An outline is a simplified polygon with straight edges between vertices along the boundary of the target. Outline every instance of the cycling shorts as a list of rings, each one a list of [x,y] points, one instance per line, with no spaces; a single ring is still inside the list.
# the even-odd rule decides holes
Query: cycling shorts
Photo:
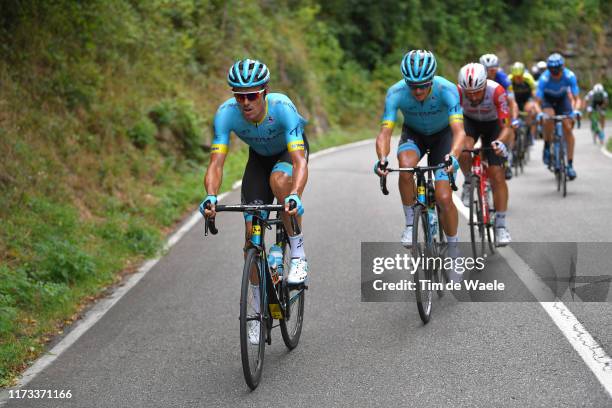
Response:
[[[452,142],[452,133],[449,126],[431,135],[425,135],[410,129],[405,123],[402,128],[402,133],[398,147],[398,157],[401,152],[410,150],[415,151],[420,159],[429,149],[428,160],[428,166],[433,166],[444,163],[446,155],[450,153]],[[435,171],[435,181],[449,180],[447,173],[442,169]]]
[[[555,115],[570,115],[573,111],[570,100],[568,94],[561,98],[551,98],[545,96],[542,105],[542,109],[548,108],[552,108]]]
[[[249,148],[249,156],[242,180],[241,195],[241,200],[243,204],[250,204],[257,202],[264,204],[272,204],[274,200],[274,196],[270,184],[270,175],[274,172],[282,172],[292,177],[292,160],[288,150],[272,156],[263,156],[257,153],[251,148]],[[306,160],[308,160],[309,146],[305,135],[303,136]]]
[[[464,125],[467,136],[473,139],[475,144],[481,136],[482,138],[482,146],[489,147],[492,141],[496,140],[501,132],[501,128],[498,120],[481,122],[483,121],[476,121],[468,117],[464,117]],[[484,150],[485,156],[489,165],[494,166],[492,165],[502,166],[506,159],[495,154],[493,150]]]

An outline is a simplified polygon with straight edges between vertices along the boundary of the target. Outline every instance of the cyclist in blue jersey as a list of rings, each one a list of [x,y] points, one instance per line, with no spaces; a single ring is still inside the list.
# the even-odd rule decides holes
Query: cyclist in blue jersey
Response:
[[[575,74],[564,66],[564,58],[558,53],[552,53],[547,60],[547,70],[539,78],[536,93],[536,98],[542,109],[543,113],[550,116],[555,115],[569,115],[573,117],[580,116],[581,101],[579,95],[579,88]],[[573,165],[574,146],[575,142],[573,134],[573,118],[563,119],[563,128],[567,146],[568,163],[567,168],[567,174],[570,180],[576,179],[576,174]],[[553,137],[554,123],[551,119],[544,122],[543,130],[545,142],[544,146],[543,157],[544,164],[548,165],[550,160],[550,145]],[[540,120],[543,115],[539,115]]]
[[[280,204],[284,202],[287,211],[282,214],[284,225],[290,236],[291,262],[288,280],[289,284],[298,284],[304,282],[307,277],[308,265],[304,251],[302,234],[296,236],[292,228],[289,215],[303,215],[304,209],[300,198],[307,182],[308,171],[307,167],[308,143],[304,134],[305,119],[299,114],[295,106],[287,96],[279,93],[268,93],[267,86],[270,74],[266,65],[256,60],[247,59],[238,61],[230,67],[227,78],[234,95],[219,107],[214,118],[214,137],[211,149],[211,156],[205,179],[205,187],[208,194],[199,207],[202,214],[214,218],[218,192],[222,182],[223,168],[230,140],[230,132],[234,132],[236,136],[249,145],[249,155],[242,181],[241,194],[243,204],[259,203],[271,204],[275,197]],[[250,243],[251,226],[252,216],[245,216],[246,238],[245,246]],[[292,199],[297,203],[297,207],[289,212],[289,203]],[[206,209],[207,204],[211,204],[211,209]]]
[[[494,54],[485,54],[480,57],[479,61],[487,70],[487,78],[496,82],[501,85],[507,92],[511,123],[514,130],[519,126],[518,116],[519,110],[513,92],[509,89],[511,85],[510,79],[500,67],[499,58]],[[512,155],[509,155],[505,168],[505,178],[508,180],[512,178],[512,172],[511,168],[512,164]],[[512,132],[508,143],[508,145],[511,151],[514,144],[515,136],[514,132]]]
[[[457,170],[459,166],[457,159],[461,153],[465,142],[465,133],[463,125],[463,116],[457,88],[453,83],[439,76],[434,76],[437,65],[435,57],[430,51],[412,50],[405,55],[401,63],[401,71],[404,78],[389,88],[386,98],[381,130],[376,140],[376,150],[378,159],[373,170],[379,175],[386,174],[385,168],[388,162],[392,132],[396,122],[398,109],[402,112],[404,119],[397,155],[400,167],[415,167],[428,148],[430,151],[428,161],[429,165],[437,165],[450,158],[453,164],[444,170],[438,170],[435,174],[435,188],[436,202],[440,208],[440,219],[449,244],[449,255],[453,256],[451,250],[457,251],[458,233],[458,212],[452,200],[452,193],[447,172]],[[399,173],[399,187],[406,223],[400,242],[407,247],[412,246],[413,206],[415,202],[415,185],[413,175],[409,173]]]

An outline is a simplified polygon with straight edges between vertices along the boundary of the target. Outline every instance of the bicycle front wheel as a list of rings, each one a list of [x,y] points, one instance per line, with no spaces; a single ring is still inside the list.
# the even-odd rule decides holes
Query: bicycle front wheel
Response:
[[[485,236],[483,214],[483,204],[482,197],[480,193],[480,177],[476,176],[472,176],[470,187],[470,195],[469,218],[472,252],[475,259],[484,255],[485,249]]]
[[[258,386],[261,376],[263,367],[265,346],[265,333],[267,333],[266,319],[264,318],[266,307],[262,267],[261,256],[257,248],[250,248],[247,252],[242,279],[240,305],[240,335],[241,355],[244,378],[249,388],[253,390]]]
[[[425,265],[421,265],[415,269],[413,277],[416,286],[415,293],[418,310],[420,317],[425,325],[430,319],[433,299],[432,280],[433,277],[432,270],[428,268],[427,261]],[[427,209],[421,205],[414,206],[413,232],[412,253],[413,258],[428,257],[433,255],[432,247],[433,241],[430,236]]]

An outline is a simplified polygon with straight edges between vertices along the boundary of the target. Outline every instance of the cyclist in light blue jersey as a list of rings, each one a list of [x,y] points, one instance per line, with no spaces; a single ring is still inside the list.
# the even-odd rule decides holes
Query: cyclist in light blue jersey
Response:
[[[575,74],[564,66],[564,58],[558,53],[552,53],[547,60],[547,70],[539,77],[536,92],[536,98],[542,109],[543,113],[550,116],[555,115],[569,115],[573,117],[580,116],[581,100],[579,96],[579,88]],[[567,153],[568,157],[567,174],[570,180],[576,179],[576,173],[573,167],[574,146],[575,142],[573,131],[573,118],[566,118],[563,122],[563,129],[567,145]],[[553,137],[554,121],[548,120],[544,122],[543,131],[545,142],[543,156],[544,163],[548,166],[550,159],[550,145]]]
[[[267,85],[270,75],[266,65],[256,60],[245,59],[235,63],[229,70],[227,80],[233,91],[234,96],[223,103],[218,109],[214,119],[214,137],[211,149],[211,157],[205,179],[205,187],[208,194],[200,206],[200,211],[207,217],[215,217],[214,207],[217,201],[216,197],[222,182],[223,168],[232,132],[249,146],[249,155],[242,181],[241,194],[243,204],[257,203],[271,204],[275,197],[280,204],[284,202],[287,211],[282,214],[284,225],[290,236],[291,262],[288,280],[289,284],[298,284],[304,282],[307,277],[308,265],[304,251],[302,234],[295,236],[290,220],[290,215],[302,216],[304,209],[300,198],[305,187],[308,174],[307,164],[308,152],[308,144],[304,132],[305,120],[288,97],[279,93],[268,93]],[[246,246],[250,243],[251,226],[252,216],[246,216]],[[293,199],[298,207],[289,212],[289,203]],[[211,209],[206,209],[207,204],[211,205]]]
[[[458,213],[454,204],[447,171],[457,171],[459,165],[456,158],[461,154],[465,139],[465,132],[463,126],[463,116],[457,88],[452,82],[435,75],[437,65],[435,57],[430,51],[414,50],[407,53],[402,60],[401,69],[404,79],[393,85],[387,92],[381,130],[376,140],[376,150],[378,158],[375,167],[376,174],[383,175],[388,161],[392,132],[396,122],[398,109],[402,112],[404,119],[397,155],[400,167],[414,167],[429,148],[428,164],[434,166],[451,158],[453,165],[444,170],[440,170],[435,173],[435,187],[436,201],[440,208],[440,219],[450,247],[456,247],[458,240]],[[412,246],[413,206],[415,202],[415,185],[413,175],[409,173],[399,173],[399,188],[406,221],[406,225],[400,242],[407,247]]]

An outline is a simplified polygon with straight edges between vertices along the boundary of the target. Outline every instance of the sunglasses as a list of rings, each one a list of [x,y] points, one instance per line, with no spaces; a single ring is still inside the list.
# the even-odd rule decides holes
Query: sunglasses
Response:
[[[432,85],[432,81],[427,81],[429,82],[419,83],[408,83],[408,85],[411,90],[422,89],[426,89],[431,87]]]
[[[235,98],[238,102],[244,102],[246,98],[247,99],[252,102],[252,101],[256,101],[265,90],[266,89],[261,89],[261,90],[253,92],[233,92],[233,94]]]
[[[560,73],[562,70],[562,68],[560,67],[551,67],[553,68],[549,68],[550,73],[556,75]]]

